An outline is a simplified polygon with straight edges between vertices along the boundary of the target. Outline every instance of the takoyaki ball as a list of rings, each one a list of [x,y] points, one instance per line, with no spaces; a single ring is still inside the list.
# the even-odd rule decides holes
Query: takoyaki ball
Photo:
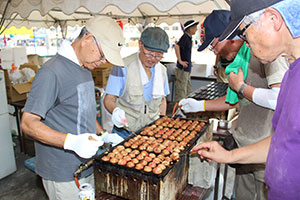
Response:
[[[127,161],[128,160],[122,159],[121,158],[118,162],[118,166],[119,165],[123,166],[126,165]]]
[[[126,148],[122,145],[119,145],[115,148],[119,150],[117,151],[121,151],[125,149]]]
[[[152,162],[156,163],[157,164],[161,163],[161,159],[157,158],[154,158]]]
[[[149,163],[145,160],[141,160],[139,163],[145,166]]]
[[[166,157],[162,154],[160,154],[156,157],[160,159],[160,160],[164,160],[165,158]]]
[[[157,164],[153,162],[150,162],[148,165],[149,167],[154,168],[158,165]]]
[[[162,154],[166,156],[170,154],[170,151],[166,149],[165,148],[162,152]]]
[[[136,164],[135,168],[138,170],[142,170],[144,167],[145,166],[140,163],[139,163],[137,164]]]
[[[158,167],[162,169],[162,171],[166,169],[166,166],[163,164],[159,164]]]
[[[103,156],[101,159],[104,161],[109,161],[110,159],[111,158],[107,156]]]
[[[120,153],[119,153],[115,155],[115,158],[120,159],[124,158],[122,157],[124,156]]]
[[[142,153],[140,153],[143,157],[148,156],[148,152],[144,150],[142,151],[140,152]]]
[[[132,153],[136,155],[140,154],[140,151],[138,150],[133,150]]]
[[[144,158],[144,156],[140,154],[135,157],[139,160],[143,160]]]
[[[165,161],[170,162],[173,160],[169,157],[165,157]]]
[[[135,164],[139,163],[139,160],[136,158],[134,158],[130,161],[133,162]]]
[[[128,162],[127,162],[126,166],[130,168],[132,168],[136,165],[131,161],[130,161]]]
[[[131,146],[132,149],[137,149],[139,145],[137,143],[133,143]]]
[[[155,147],[157,148],[154,148],[154,152],[158,154],[159,154],[161,153],[161,149],[159,147]]]
[[[114,157],[110,159],[110,161],[112,164],[116,164],[119,160],[116,158]]]
[[[115,153],[110,152],[110,154],[109,152],[107,156],[110,158],[115,157]]]
[[[161,174],[163,170],[159,167],[156,167],[153,169],[153,173],[156,174]]]
[[[170,165],[170,162],[166,160],[164,160],[161,164],[167,167],[168,166]],[[160,165],[160,164],[159,163],[159,165]]]
[[[175,152],[171,154],[170,158],[175,161],[179,160],[180,156],[179,157],[179,153],[175,153]]]
[[[154,147],[150,145],[150,146],[147,147],[147,151],[149,152],[153,152],[154,151]]]
[[[149,157],[153,158],[152,159],[156,157],[157,156],[153,153],[151,153],[150,152]]]
[[[149,166],[145,166],[144,169],[145,172],[151,172],[152,170],[153,169]]]
[[[131,153],[132,151],[132,149],[131,148],[127,148],[124,150],[128,153]]]
[[[143,159],[147,161],[148,162],[150,162],[154,159],[149,156],[147,156]]]
[[[131,143],[129,142],[124,142],[124,146],[126,147],[130,147],[131,145]]]
[[[124,159],[127,161],[130,161],[132,158],[128,155],[123,158]]]
[[[124,150],[123,149],[120,153],[122,156],[123,154],[123,157],[127,156],[128,154],[129,153]]]
[[[146,145],[141,145],[141,147],[140,145],[138,149],[142,151],[147,149]]]
[[[163,139],[162,138],[158,138],[157,141],[159,143],[163,142]]]
[[[136,154],[132,153],[131,152],[128,156],[131,158],[135,158],[136,156]]]
[[[112,152],[115,154],[118,154],[119,152],[119,151],[116,147],[115,150],[114,148]]]

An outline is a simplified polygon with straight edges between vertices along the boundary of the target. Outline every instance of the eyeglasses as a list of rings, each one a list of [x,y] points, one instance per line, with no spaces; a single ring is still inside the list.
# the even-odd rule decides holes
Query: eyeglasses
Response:
[[[246,34],[244,34],[247,29],[248,27],[249,29],[249,27],[253,22],[254,21],[251,22],[245,26],[242,30],[239,31],[237,35],[246,42],[248,42],[246,36]]]
[[[98,49],[100,55],[100,59],[98,60],[106,60],[106,57],[100,52],[102,52],[99,47],[99,45],[95,37],[96,36],[93,36],[95,43]]]
[[[143,53],[145,56],[145,57],[149,58],[153,58],[157,60],[161,60],[163,58],[163,54],[161,55],[156,55],[152,53],[144,51],[147,50],[144,46],[143,44]]]
[[[215,48],[218,44],[219,43],[217,38],[217,40],[217,42],[213,45],[212,46],[213,43],[216,39],[216,38],[215,38],[208,47],[210,51],[215,52]]]

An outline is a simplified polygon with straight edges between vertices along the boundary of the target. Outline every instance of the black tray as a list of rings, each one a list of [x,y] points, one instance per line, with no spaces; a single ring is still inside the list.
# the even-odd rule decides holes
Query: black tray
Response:
[[[112,168],[118,169],[121,171],[125,170],[128,171],[134,172],[136,174],[145,176],[153,178],[157,178],[160,179],[166,176],[171,169],[175,166],[177,162],[176,161],[174,162],[164,170],[163,170],[161,174],[155,174],[152,172],[146,172],[143,170],[138,170],[134,168],[129,168],[129,167],[116,164],[112,164],[111,162],[107,161],[103,161],[101,158],[114,150],[114,146],[112,148],[105,152],[95,158],[96,165],[104,171],[111,171]],[[199,120],[186,119],[180,118],[180,120],[184,120],[189,121],[187,120],[196,121],[202,121],[206,123],[193,139],[189,142],[184,150],[179,153],[180,157],[185,156],[187,156],[189,151],[190,151],[195,144],[198,139],[204,134],[209,124],[207,121]],[[125,139],[121,143],[116,146],[122,145],[129,140],[137,135],[140,135],[141,131],[145,128],[145,126],[138,131],[134,133],[136,134],[132,134]],[[158,119],[157,120],[151,123],[146,126],[147,127],[153,125]],[[173,129],[177,129],[179,128],[175,128]]]

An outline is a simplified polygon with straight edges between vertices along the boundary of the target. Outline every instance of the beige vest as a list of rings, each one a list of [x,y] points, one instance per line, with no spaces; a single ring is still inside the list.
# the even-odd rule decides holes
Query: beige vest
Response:
[[[125,65],[127,69],[127,74],[125,87],[122,95],[118,98],[116,103],[118,107],[119,107],[125,111],[128,125],[129,126],[128,131],[137,131],[148,124],[159,118],[161,101],[162,101],[162,97],[154,99],[154,98],[150,101],[145,101],[142,83],[140,75],[140,68],[138,60],[138,54],[136,53],[129,56],[124,59]],[[157,64],[162,65],[163,80],[165,83],[166,68],[160,63]]]

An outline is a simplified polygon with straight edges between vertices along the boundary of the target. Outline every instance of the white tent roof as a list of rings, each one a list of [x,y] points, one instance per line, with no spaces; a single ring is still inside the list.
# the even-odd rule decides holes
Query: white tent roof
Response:
[[[83,26],[88,19],[95,15],[108,15],[116,19],[120,20],[124,23],[143,24],[153,23],[158,24],[165,22],[171,24],[178,22],[182,23],[189,19],[193,19],[201,22],[205,16],[215,9],[231,9],[228,4],[229,0],[0,0],[0,17],[5,19],[4,26],[6,27],[14,26],[19,27],[23,26],[30,27],[47,27],[59,25],[63,26],[68,25],[73,26],[77,24]]]

